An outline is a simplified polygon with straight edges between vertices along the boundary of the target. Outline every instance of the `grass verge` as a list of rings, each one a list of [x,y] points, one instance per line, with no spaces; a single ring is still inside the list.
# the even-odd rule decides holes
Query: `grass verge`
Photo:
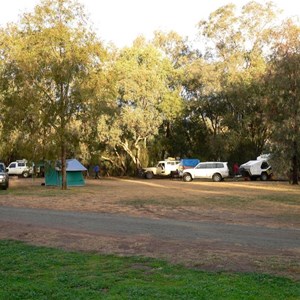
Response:
[[[36,247],[13,241],[0,241],[0,253],[1,257],[0,270],[0,299],[146,299],[277,299],[299,299],[300,291],[300,284],[290,279],[257,274],[219,273],[203,272],[169,264],[165,262],[152,259],[136,257],[122,257],[70,252],[42,247]]]

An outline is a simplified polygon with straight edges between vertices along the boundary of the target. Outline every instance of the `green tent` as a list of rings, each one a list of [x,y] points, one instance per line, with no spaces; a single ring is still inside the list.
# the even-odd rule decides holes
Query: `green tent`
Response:
[[[67,186],[84,186],[85,184],[84,175],[83,177],[83,172],[87,170],[78,160],[74,159],[67,159],[66,163],[67,163],[66,169],[67,175]],[[47,165],[45,171],[45,185],[48,186],[61,186],[62,184],[62,177],[60,165],[60,162],[57,162],[55,167],[50,164]]]

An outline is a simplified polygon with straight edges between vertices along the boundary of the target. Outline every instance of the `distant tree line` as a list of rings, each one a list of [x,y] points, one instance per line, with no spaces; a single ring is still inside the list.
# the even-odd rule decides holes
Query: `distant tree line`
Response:
[[[299,20],[289,19],[280,21],[276,7],[271,3],[262,4],[252,1],[239,10],[232,4],[224,6],[211,13],[208,19],[198,22],[199,42],[196,46],[174,32],[155,32],[153,40],[148,41],[142,36],[136,38],[132,46],[121,49],[103,44],[90,27],[83,5],[74,0],[44,0],[30,13],[24,13],[19,22],[8,24],[0,30],[0,136],[0,159],[6,162],[24,157],[33,162],[58,159],[62,161],[63,179],[63,188],[66,188],[65,166],[66,158],[77,157],[87,166],[99,162],[113,175],[135,174],[139,168],[146,166],[166,157],[197,158],[203,160],[219,160],[242,163],[254,158],[264,152],[271,153],[275,164],[284,172],[292,171],[294,184],[298,184],[300,131],[300,31]]]

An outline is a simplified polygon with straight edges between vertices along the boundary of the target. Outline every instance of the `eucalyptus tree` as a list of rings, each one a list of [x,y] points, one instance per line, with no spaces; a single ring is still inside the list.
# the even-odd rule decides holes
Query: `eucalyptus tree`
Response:
[[[179,96],[176,90],[169,90],[170,76],[173,70],[170,60],[162,55],[157,48],[140,37],[133,43],[132,47],[128,47],[120,50],[115,62],[115,73],[117,78],[116,85],[117,89],[116,108],[114,114],[108,114],[100,118],[98,125],[98,137],[100,142],[105,143],[110,150],[111,157],[118,158],[122,157],[123,164],[122,168],[126,172],[126,161],[137,169],[148,162],[148,149],[149,141],[155,137],[164,119],[170,117],[171,111],[171,105],[175,109],[175,102]],[[124,154],[128,158],[124,159]]]
[[[203,48],[203,56],[188,66],[186,87],[188,92],[190,109],[194,112],[198,112],[200,118],[206,125],[208,131],[212,133],[211,143],[215,149],[212,155],[218,158],[221,151],[226,152],[226,146],[230,152],[242,142],[255,145],[252,155],[257,154],[263,148],[268,137],[268,125],[264,116],[263,93],[257,86],[261,86],[257,80],[265,73],[267,62],[267,55],[270,48],[270,40],[276,14],[274,8],[270,3],[262,4],[253,1],[245,5],[239,14],[235,5],[231,4],[222,7],[211,13],[208,20],[204,20],[198,23],[200,40]]]
[[[205,138],[201,141],[208,144],[206,148],[209,153],[211,159],[221,159],[224,152],[224,148],[221,142],[219,146],[217,142],[225,132],[223,122],[223,117],[226,107],[225,102],[222,97],[222,88],[220,83],[221,79],[221,72],[218,64],[214,63],[209,64],[203,59],[199,58],[188,67],[186,72],[187,72],[185,83],[188,115],[188,120],[198,123],[198,127],[201,128],[201,135]],[[202,153],[201,158],[205,157],[206,155]]]
[[[282,161],[286,163],[285,165],[286,171],[291,170],[293,184],[298,184],[298,180],[300,164],[300,29],[299,22],[288,20],[278,29],[276,42],[273,49],[272,58],[269,70],[267,74],[266,82],[268,83],[270,96],[268,100],[269,110],[269,120],[272,125],[272,138],[274,154]]]
[[[188,39],[181,36],[177,33],[173,31],[167,32],[155,31],[152,42],[155,47],[169,60],[172,65],[172,70],[169,71],[169,81],[168,86],[170,93],[170,95],[163,104],[163,123],[160,128],[158,137],[155,140],[156,147],[153,147],[153,153],[156,159],[163,159],[167,156],[184,156],[188,154],[184,149],[184,145],[187,139],[186,135],[187,131],[180,128],[184,121],[185,104],[184,101],[182,84],[184,77],[184,70],[186,65],[195,58],[196,54],[189,43]]]
[[[33,144],[40,143],[39,151],[47,143],[61,160],[62,178],[62,188],[66,189],[66,157],[69,147],[74,141],[74,133],[76,136],[76,120],[81,120],[84,110],[85,102],[91,95],[82,93],[81,88],[89,79],[92,74],[100,69],[99,65],[103,64],[104,50],[88,26],[88,21],[82,5],[74,0],[45,0],[36,6],[33,13],[25,13],[22,17],[19,24],[10,24],[3,31],[1,43],[1,54],[4,61],[4,68],[2,75],[5,108],[4,112],[5,122],[11,131],[20,131],[22,136]]]

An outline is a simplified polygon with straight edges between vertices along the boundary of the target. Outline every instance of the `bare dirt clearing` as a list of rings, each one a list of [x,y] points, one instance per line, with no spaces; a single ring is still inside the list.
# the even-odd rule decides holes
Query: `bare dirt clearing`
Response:
[[[62,191],[58,188],[41,186],[41,179],[12,179],[10,189],[5,192],[0,192],[0,206],[22,207],[69,211],[114,213],[156,219],[164,218],[180,220],[226,224],[253,225],[269,228],[289,228],[299,230],[300,239],[300,187],[292,186],[285,182],[265,182],[229,181],[217,183],[206,181],[195,181],[188,184],[178,180],[161,179],[147,180],[110,178],[98,180],[87,180],[87,186]],[[149,235],[131,235],[126,237],[114,234],[95,234],[41,227],[1,221],[0,238],[24,240],[35,244],[61,247],[69,249],[96,251],[103,253],[115,253],[125,255],[144,255],[166,259],[173,262],[182,263],[189,266],[215,270],[246,271],[258,271],[291,276],[295,278],[299,276],[299,248],[293,249],[286,249],[282,244],[282,249],[266,250],[248,247],[233,243],[225,246],[212,239],[191,241],[187,242],[175,240],[159,239]]]

